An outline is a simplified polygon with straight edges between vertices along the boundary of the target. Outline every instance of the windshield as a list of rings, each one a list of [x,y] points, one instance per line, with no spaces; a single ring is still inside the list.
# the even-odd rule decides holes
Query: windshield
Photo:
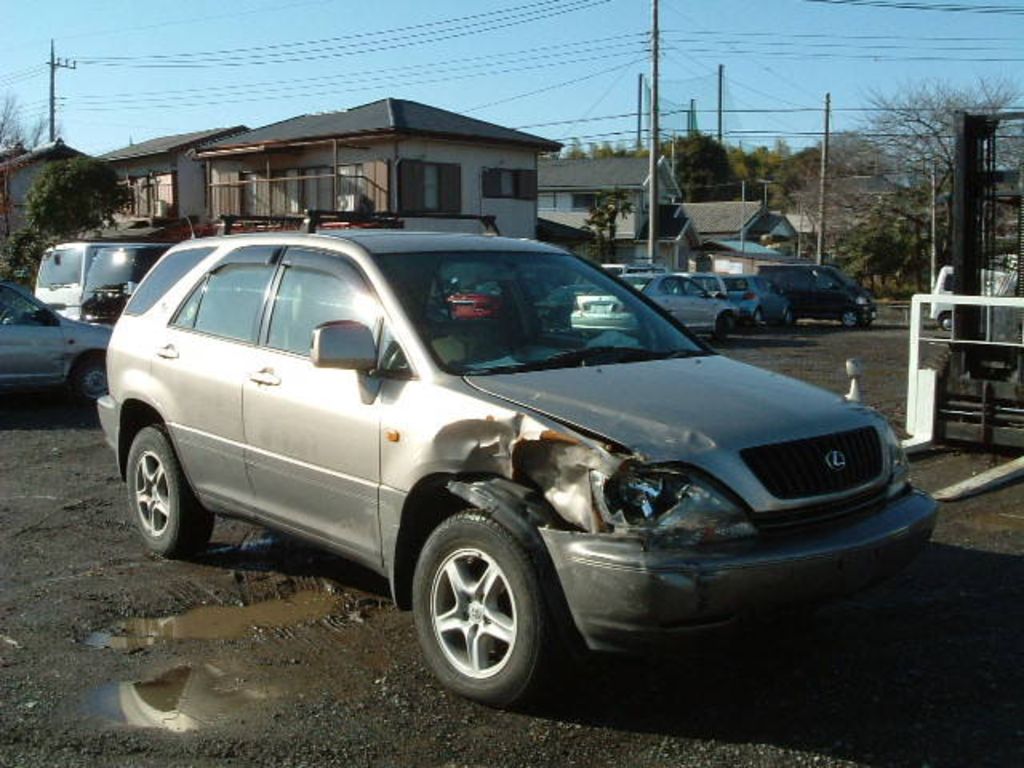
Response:
[[[76,247],[56,248],[47,252],[43,255],[37,279],[37,286],[45,288],[57,288],[78,284],[80,280],[80,274],[83,254],[81,248]]]
[[[161,246],[123,247],[112,246],[99,249],[87,273],[86,284],[86,291],[109,287],[121,287],[128,283],[138,283],[169,246]]]
[[[829,266],[823,266],[822,270],[837,280],[842,285],[856,289],[860,289],[859,283],[837,268]]]
[[[569,254],[534,252],[379,254],[375,256],[424,344],[441,368],[455,374],[488,374],[708,354],[707,349],[604,272]]]

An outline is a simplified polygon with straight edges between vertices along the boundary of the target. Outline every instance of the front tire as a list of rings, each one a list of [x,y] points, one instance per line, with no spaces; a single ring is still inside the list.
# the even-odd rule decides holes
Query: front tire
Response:
[[[92,402],[107,394],[108,386],[105,358],[101,355],[91,354],[77,361],[70,372],[68,382],[74,396],[78,399],[85,402]]]
[[[860,319],[858,313],[854,310],[844,310],[839,319],[843,327],[848,328],[852,328],[857,327],[860,323]]]
[[[556,650],[557,643],[542,594],[537,572],[526,551],[507,529],[482,513],[471,511],[453,515],[436,528],[426,542],[417,562],[413,583],[413,609],[418,638],[428,666],[446,687],[461,695],[490,706],[505,707],[523,703],[537,694]]]
[[[941,312],[938,317],[938,326],[944,331],[948,332],[952,330],[952,312]]]
[[[167,558],[179,558],[202,551],[208,545],[215,517],[201,506],[193,493],[181,468],[166,432],[160,427],[151,426],[140,430],[133,440],[127,463],[127,478],[130,515],[148,550]]]
[[[727,312],[723,312],[716,317],[712,334],[713,338],[720,341],[725,340],[734,327],[734,322],[731,314]]]

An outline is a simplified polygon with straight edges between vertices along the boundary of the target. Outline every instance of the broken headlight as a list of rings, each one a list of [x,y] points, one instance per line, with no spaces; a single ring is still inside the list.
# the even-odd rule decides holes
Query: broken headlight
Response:
[[[883,442],[888,452],[890,471],[889,496],[895,496],[903,491],[908,482],[909,464],[907,456],[900,440],[887,421],[883,426],[882,430],[884,438]]]
[[[595,502],[606,521],[617,526],[645,527],[680,535],[690,544],[746,538],[757,534],[742,507],[706,475],[690,467],[627,465],[610,477],[594,471],[591,476]]]

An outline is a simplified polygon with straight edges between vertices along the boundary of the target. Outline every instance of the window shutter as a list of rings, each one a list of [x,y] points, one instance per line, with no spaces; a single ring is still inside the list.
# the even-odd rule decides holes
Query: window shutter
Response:
[[[424,209],[423,179],[423,162],[414,160],[403,159],[398,162],[399,188],[399,205],[401,213],[420,212]]]
[[[482,184],[483,196],[487,198],[501,197],[501,170],[493,168],[484,168],[483,173]]]
[[[457,164],[443,164],[439,166],[440,184],[440,211],[446,213],[461,213],[461,166]]]
[[[537,197],[537,172],[534,170],[520,170],[516,172],[516,198],[526,200],[535,200]]]

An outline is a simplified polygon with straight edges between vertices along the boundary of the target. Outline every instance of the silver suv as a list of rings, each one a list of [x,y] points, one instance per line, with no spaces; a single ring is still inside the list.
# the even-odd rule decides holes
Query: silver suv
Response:
[[[189,241],[173,248],[141,283],[116,326],[108,353],[110,394],[99,402],[101,421],[127,484],[131,517],[149,549],[172,558],[205,548],[217,513],[245,517],[326,546],[387,576],[397,605],[411,609],[426,661],[445,686],[494,706],[511,705],[535,694],[566,648],[634,651],[759,610],[851,593],[899,570],[928,542],[937,505],[908,484],[906,459],[893,432],[879,413],[816,388],[731,361],[712,352],[659,307],[595,266],[556,248],[532,242],[483,236],[352,230],[320,234],[278,233]]]

